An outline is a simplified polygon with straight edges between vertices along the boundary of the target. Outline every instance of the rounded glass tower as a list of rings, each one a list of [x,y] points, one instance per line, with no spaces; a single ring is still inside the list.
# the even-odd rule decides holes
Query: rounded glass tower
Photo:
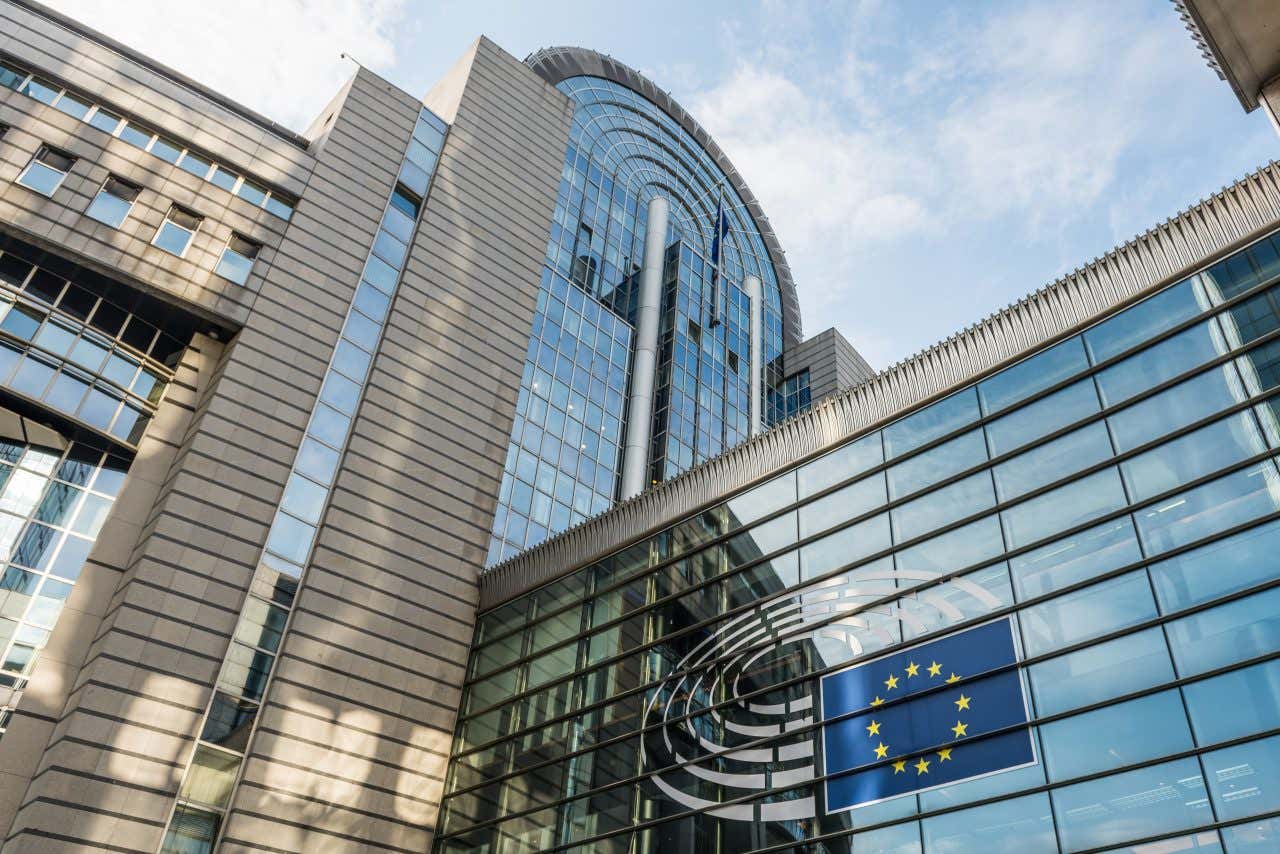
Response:
[[[619,495],[634,350],[639,346],[636,327],[649,202],[656,197],[667,201],[652,400],[643,483],[659,482],[721,453],[752,435],[752,361],[762,372],[758,386],[766,390],[760,418],[766,425],[780,418],[766,391],[781,383],[780,353],[801,337],[798,301],[780,246],[754,196],[715,142],[675,101],[634,70],[599,53],[578,48],[551,48],[534,53],[525,62],[572,100],[574,111],[545,259],[542,281],[487,561],[495,564],[609,507]],[[753,361],[750,286],[760,280],[759,352]]]

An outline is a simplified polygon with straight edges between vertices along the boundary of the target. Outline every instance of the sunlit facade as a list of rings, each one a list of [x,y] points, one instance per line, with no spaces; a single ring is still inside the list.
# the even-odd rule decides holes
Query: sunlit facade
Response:
[[[1271,164],[997,313],[877,374],[834,329],[802,340],[796,284],[761,206],[715,141],[668,94],[627,66],[586,48],[551,48],[521,60],[481,37],[422,98],[359,66],[300,134],[40,4],[0,0],[0,837],[3,854],[88,851],[212,854],[360,852],[805,852],[1267,852],[1280,850],[1280,682],[1275,563],[1280,527],[1280,169]]]
[[[1280,242],[1267,238],[928,406],[919,407],[645,539],[487,611],[479,618],[442,815],[439,851],[838,852],[1274,851],[1280,848],[1280,632],[1274,555],[1280,547],[1280,370]],[[1007,623],[1014,637],[1012,663],[997,668],[931,654],[938,640]],[[895,670],[858,705],[832,712],[828,678],[889,662]],[[971,780],[950,772],[999,738],[1028,740],[1029,752]],[[903,711],[918,693],[947,707],[936,728],[904,749]],[[1001,727],[981,723],[985,702],[1013,704],[1018,723]],[[1014,671],[1014,697],[1001,699],[994,681]],[[851,780],[861,793],[852,809],[835,792]],[[834,749],[855,758],[833,771]]]

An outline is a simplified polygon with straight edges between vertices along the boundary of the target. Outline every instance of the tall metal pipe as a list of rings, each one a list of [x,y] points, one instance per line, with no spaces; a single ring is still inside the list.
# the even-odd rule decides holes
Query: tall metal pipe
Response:
[[[626,499],[638,494],[647,486],[653,413],[657,350],[669,206],[666,198],[656,197],[648,202],[645,240],[640,277],[640,287],[636,318],[636,328],[622,473],[621,499]]]
[[[744,278],[744,289],[750,301],[750,435],[755,436],[763,430],[762,405],[762,393],[763,337],[762,284],[759,276],[749,275]]]

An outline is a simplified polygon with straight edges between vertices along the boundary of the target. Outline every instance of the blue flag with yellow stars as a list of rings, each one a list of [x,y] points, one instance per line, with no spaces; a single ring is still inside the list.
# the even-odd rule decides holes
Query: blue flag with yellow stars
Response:
[[[823,677],[821,681],[822,720],[850,715],[823,727],[826,791],[827,812],[835,812],[1036,762],[1029,729],[1022,727],[981,739],[983,734],[1027,723],[1028,716],[1022,679],[1017,667],[1012,622],[1007,617]]]

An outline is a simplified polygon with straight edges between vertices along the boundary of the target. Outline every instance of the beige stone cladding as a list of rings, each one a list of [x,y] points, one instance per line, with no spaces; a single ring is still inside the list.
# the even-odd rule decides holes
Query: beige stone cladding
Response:
[[[313,145],[314,165],[299,204],[278,243],[272,262],[258,264],[256,293],[241,330],[227,346],[162,477],[160,491],[143,521],[62,707],[50,716],[56,721],[5,841],[4,852],[90,849],[154,851],[158,845],[204,709],[288,471],[418,111],[403,94],[370,73],[359,72],[319,146]]]
[[[481,38],[426,103],[453,122],[309,570],[228,819],[222,851],[425,851],[430,848],[472,628],[479,570],[483,563],[518,392],[571,117],[569,100],[491,42]]]

